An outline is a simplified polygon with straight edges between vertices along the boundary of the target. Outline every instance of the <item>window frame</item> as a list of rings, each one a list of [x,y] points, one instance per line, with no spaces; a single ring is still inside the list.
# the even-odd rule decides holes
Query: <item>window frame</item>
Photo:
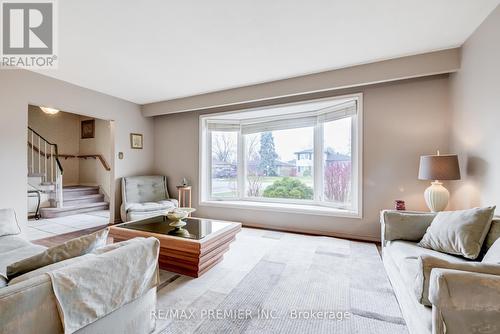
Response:
[[[292,212],[355,218],[362,218],[362,199],[363,163],[362,159],[363,129],[363,93],[352,94],[304,101],[293,103],[288,103],[221,113],[204,114],[199,116],[199,182],[198,201],[200,206],[227,207],[240,208],[269,211]],[[245,135],[237,131],[237,198],[215,198],[211,196],[212,182],[212,137],[207,125],[209,120],[215,117],[271,108],[277,106],[284,106],[310,103],[320,101],[332,101],[345,99],[356,100],[357,104],[356,114],[351,117],[351,164],[352,186],[351,207],[347,208],[338,205],[338,203],[324,201],[324,134],[323,123],[319,123],[313,126],[313,168],[314,196],[313,200],[303,200],[254,197],[250,197],[246,195],[247,179],[247,168]]]

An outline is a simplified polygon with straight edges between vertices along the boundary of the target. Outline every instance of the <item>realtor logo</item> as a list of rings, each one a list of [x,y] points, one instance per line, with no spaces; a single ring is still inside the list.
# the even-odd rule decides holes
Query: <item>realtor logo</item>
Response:
[[[54,53],[55,49],[55,3],[49,0],[41,1],[24,2],[13,0],[6,0],[2,2],[2,44],[2,57],[0,66],[4,67],[19,67],[54,68],[57,57]]]

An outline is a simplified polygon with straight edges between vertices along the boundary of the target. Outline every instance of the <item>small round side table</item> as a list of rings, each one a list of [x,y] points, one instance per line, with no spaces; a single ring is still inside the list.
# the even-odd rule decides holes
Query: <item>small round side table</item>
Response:
[[[192,203],[191,191],[192,187],[190,186],[177,186],[178,193],[179,207],[191,207]]]

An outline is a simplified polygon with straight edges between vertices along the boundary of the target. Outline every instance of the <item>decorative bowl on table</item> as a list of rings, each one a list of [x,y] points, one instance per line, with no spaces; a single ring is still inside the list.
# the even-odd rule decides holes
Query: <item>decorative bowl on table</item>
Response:
[[[170,231],[169,234],[174,235],[185,236],[189,236],[189,232],[183,228],[187,223],[183,219],[189,216],[193,212],[197,210],[193,208],[174,208],[166,213],[167,218],[170,220],[169,226],[174,227],[174,230]]]

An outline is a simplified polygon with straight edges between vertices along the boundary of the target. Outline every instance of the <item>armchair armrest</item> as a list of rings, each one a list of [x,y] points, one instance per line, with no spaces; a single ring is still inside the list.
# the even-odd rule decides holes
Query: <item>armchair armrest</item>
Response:
[[[388,210],[383,210],[381,213],[380,218],[382,237],[382,244],[385,245],[386,241],[397,240],[418,241],[422,238],[435,216],[435,213],[421,212],[402,211]]]
[[[438,258],[431,255],[423,254],[418,258],[419,266],[415,283],[415,293],[419,302],[424,305],[431,306],[431,303],[429,299],[429,293],[431,278],[431,273],[438,269],[451,269],[453,270],[471,273],[478,273],[496,275],[500,276],[500,265],[496,264],[490,264],[479,262],[451,262],[445,259]]]
[[[446,333],[491,333],[500,331],[500,275],[471,272],[449,269],[433,269],[431,273],[429,298],[433,306],[433,328],[446,328]]]

